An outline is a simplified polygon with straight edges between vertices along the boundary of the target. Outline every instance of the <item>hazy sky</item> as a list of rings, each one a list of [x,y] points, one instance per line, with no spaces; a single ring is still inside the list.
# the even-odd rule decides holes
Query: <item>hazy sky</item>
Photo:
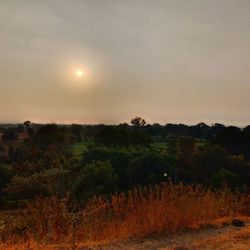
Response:
[[[35,122],[90,123],[116,123],[128,121],[135,115],[143,116],[149,122],[173,122],[194,123],[202,121],[209,123],[222,122],[228,124],[244,125],[250,123],[250,0],[0,0],[0,122],[17,122],[29,119]],[[83,70],[83,76],[75,77],[74,70]]]

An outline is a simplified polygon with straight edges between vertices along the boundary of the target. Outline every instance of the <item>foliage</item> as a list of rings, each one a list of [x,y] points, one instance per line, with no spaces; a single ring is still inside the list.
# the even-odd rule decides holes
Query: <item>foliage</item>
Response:
[[[72,194],[79,200],[87,200],[85,199],[95,196],[93,195],[107,194],[115,191],[117,180],[117,175],[115,174],[111,164],[109,161],[94,161],[89,163],[78,173],[74,181]]]
[[[176,183],[183,182],[187,184],[201,184],[207,187],[217,188],[222,186],[226,183],[230,188],[248,192],[250,188],[250,164],[249,160],[250,132],[249,126],[243,129],[216,124],[209,126],[203,122],[190,126],[182,124],[148,124],[142,117],[135,117],[129,125],[125,123],[117,125],[77,125],[35,124],[28,121],[22,124],[0,126],[0,131],[5,135],[9,133],[16,136],[11,140],[0,140],[0,165],[7,164],[12,173],[8,178],[4,169],[1,179],[1,187],[6,186],[14,188],[9,192],[14,197],[28,197],[32,198],[38,193],[49,196],[57,192],[65,195],[68,191],[77,201],[88,199],[95,194],[125,191],[136,186],[149,185],[167,181],[169,179]],[[46,183],[46,178],[54,179],[54,183],[61,183],[61,180],[67,180],[71,185],[60,186],[59,190],[54,187],[52,192],[50,184]],[[3,192],[4,199],[8,199],[8,195]],[[59,172],[53,176],[52,172],[57,170]],[[94,173],[89,173],[91,168]],[[103,178],[107,178],[107,184]],[[96,180],[100,177],[100,183]]]
[[[1,165],[0,166],[0,208],[2,207],[3,201],[3,190],[10,181],[12,177],[12,173],[9,166]]]
[[[5,130],[2,136],[2,140],[7,141],[13,141],[17,140],[18,137],[14,130],[11,128],[7,128],[9,129]]]
[[[6,185],[10,180],[12,175],[11,170],[9,166],[1,165],[0,166],[0,193],[1,191]]]
[[[16,149],[10,149],[9,154],[12,164],[16,174],[23,176],[27,176],[31,174],[49,169],[56,168],[70,168],[74,161],[73,155],[67,150],[61,146],[53,145],[48,146],[45,148],[41,148],[35,144],[25,144]]]
[[[194,158],[193,171],[192,171],[194,179],[196,179],[200,182],[204,183],[208,182],[213,174],[221,169],[226,168],[227,160],[227,153],[225,149],[220,146],[214,145],[216,146],[211,146],[206,148],[201,152],[195,155]]]
[[[60,134],[60,131],[57,125],[55,124],[50,124],[40,127],[34,136],[34,138],[33,138],[37,145],[42,146],[42,147],[47,146],[51,144],[59,144],[63,143],[64,139],[62,134]]]
[[[140,153],[136,150],[130,149],[132,150],[119,148],[101,147],[93,147],[95,148],[91,148],[83,154],[82,159],[82,165],[86,165],[92,161],[110,161],[111,164],[118,178],[117,187],[121,190],[128,189],[129,185],[128,168],[129,161],[135,157]]]
[[[18,198],[32,198],[37,195],[50,195],[60,194],[60,195],[64,194],[68,188],[69,182],[67,181],[67,177],[69,174],[69,170],[59,169],[51,169],[47,170],[32,174],[26,177],[19,176],[15,176],[7,186],[4,191],[8,193],[13,195]]]
[[[94,139],[97,144],[100,144],[108,146],[112,146],[116,145],[121,146],[125,145],[125,146],[130,144],[131,142],[131,138],[129,132],[125,129],[121,127],[109,126],[101,125],[96,129],[95,139]]]
[[[213,175],[212,180],[212,185],[217,188],[222,187],[222,185],[227,185],[234,189],[239,188],[241,185],[240,180],[240,176],[230,171],[223,169],[220,170],[220,171]]]
[[[140,117],[136,117],[132,119],[131,122],[132,125],[139,128],[140,127],[144,127],[146,125],[146,121],[142,118]]]
[[[77,124],[72,124],[71,127],[71,131],[77,142],[81,141],[82,137],[82,126]]]
[[[167,174],[170,178],[173,172],[172,167],[168,161],[161,155],[158,153],[146,153],[130,161],[128,166],[129,176],[130,183],[133,185],[146,185],[158,183],[162,181],[166,181],[167,180],[166,175]]]
[[[143,131],[142,131],[137,128],[141,127],[136,126],[137,130],[131,130],[124,126],[113,126],[99,125],[96,130],[96,133],[94,139],[95,143],[107,146],[112,146],[110,147],[119,146],[128,146],[132,145],[145,146],[149,146],[152,141],[149,135]]]

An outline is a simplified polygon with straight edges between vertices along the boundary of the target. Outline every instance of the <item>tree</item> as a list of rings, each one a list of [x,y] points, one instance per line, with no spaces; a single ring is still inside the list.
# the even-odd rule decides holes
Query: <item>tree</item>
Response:
[[[223,146],[224,148],[234,154],[241,154],[242,152],[243,141],[242,132],[238,127],[230,126],[222,130],[222,132],[217,135],[213,140],[213,143],[216,144]]]
[[[12,173],[9,166],[5,166],[0,164],[0,210],[3,203],[4,197],[3,193],[4,194],[3,190],[10,181],[12,177]]]
[[[62,144],[64,141],[64,135],[60,133],[59,127],[55,124],[48,124],[39,128],[33,138],[35,142],[39,145],[43,147],[45,147],[52,144]]]
[[[133,132],[132,130],[131,138],[132,144],[137,145],[144,146],[148,147],[152,142],[151,138],[148,133],[147,134],[145,128],[146,122],[143,118],[139,117],[136,117],[131,120],[131,123],[134,127],[135,128]]]
[[[131,124],[136,127],[139,128],[140,127],[144,127],[146,125],[146,121],[142,118],[137,116],[138,117],[136,117],[131,120]]]
[[[24,131],[24,126],[20,124],[16,127],[16,132],[19,133],[23,133]]]
[[[18,176],[28,176],[38,172],[54,168],[58,168],[69,169],[76,164],[72,153],[68,147],[64,147],[61,145],[49,145],[45,147],[40,147],[42,146],[32,142],[26,142],[20,145],[16,148],[10,148],[9,153],[9,158],[11,161],[13,168]]]
[[[213,138],[215,137],[222,132],[225,128],[226,127],[222,124],[217,123],[213,124],[211,128],[209,130],[208,134],[208,138]]]
[[[80,142],[82,139],[82,126],[77,124],[72,124],[70,130],[71,128],[71,131],[75,138],[77,142]]]
[[[0,166],[0,193],[2,190],[10,180],[11,178],[11,172],[9,168],[9,167],[1,165]]]
[[[242,155],[229,155],[228,158],[227,169],[225,170],[228,170],[236,174],[240,177],[241,181],[241,183],[243,183],[250,187],[250,162],[248,161],[246,161],[245,157]]]
[[[103,125],[99,125],[96,129],[96,134],[94,139],[96,143],[101,144],[108,146],[126,146],[130,144],[131,144],[131,140],[129,132],[127,129],[119,126]]]
[[[69,174],[69,170],[59,169],[57,168],[46,170],[36,173],[35,173],[25,177],[23,176],[15,176],[7,186],[4,191],[18,198],[32,198],[36,195],[44,195],[49,196],[58,194],[63,195],[66,193],[68,181],[66,181],[66,178]]]
[[[192,178],[192,176],[191,169],[193,161],[193,157],[195,153],[195,141],[193,138],[189,137],[183,137],[185,136],[178,138],[176,147],[177,151],[175,154],[177,158],[177,162],[176,175],[178,174],[179,179],[182,181],[186,182],[190,182]]]
[[[110,162],[108,161],[93,161],[85,166],[77,175],[77,176],[73,183],[73,196],[81,200],[86,200],[96,195],[107,194],[114,191],[117,183],[117,176],[114,171]]]
[[[169,163],[163,156],[158,153],[146,153],[132,160],[131,160],[128,167],[130,182],[131,185],[147,185],[157,183],[161,181],[165,181],[166,179],[166,175],[165,177],[166,172],[169,177],[173,176],[173,169],[171,165]]]
[[[28,120],[24,122],[24,126],[27,128],[30,127],[31,123],[31,121],[28,121]]]
[[[186,163],[189,163],[189,165],[192,161],[193,156],[195,152],[195,140],[193,138],[187,137],[181,137],[178,141],[179,145],[179,149],[180,159]]]
[[[249,161],[250,159],[250,149],[249,151],[250,147],[250,125],[246,126],[248,127],[245,127],[242,133],[242,147],[243,151],[242,154],[243,152],[245,156]]]
[[[114,169],[115,173],[118,177],[118,181],[117,185],[120,191],[121,190],[125,190],[129,187],[128,168],[129,161],[135,157],[133,153],[128,150],[120,148],[100,147],[94,147],[96,148],[91,148],[87,151],[83,153],[82,160],[82,165],[85,165],[90,163],[93,161],[110,161],[111,164]]]
[[[211,181],[213,187],[218,188],[220,188],[224,186],[224,185],[228,185],[230,188],[234,189],[242,187],[242,183],[240,182],[240,178],[238,174],[232,172],[224,169],[221,169],[218,173],[214,174]]]
[[[31,126],[32,122],[31,124],[31,121],[28,120],[23,123],[26,133],[30,136],[33,136],[34,135],[34,131]]]
[[[197,138],[206,138],[208,133],[210,129],[210,127],[206,124],[203,122],[202,122],[198,123],[198,124],[194,126],[190,126],[189,129],[191,131],[192,137]]]
[[[197,181],[201,183],[208,184],[210,181],[212,176],[223,168],[226,169],[228,165],[228,156],[227,151],[222,147],[217,145],[213,145],[206,148],[201,152],[195,155],[194,157],[194,161],[192,165],[192,169],[190,171],[192,178],[193,181]]]
[[[2,138],[4,141],[13,141],[17,140],[18,137],[14,130],[10,128],[9,128],[3,133]]]

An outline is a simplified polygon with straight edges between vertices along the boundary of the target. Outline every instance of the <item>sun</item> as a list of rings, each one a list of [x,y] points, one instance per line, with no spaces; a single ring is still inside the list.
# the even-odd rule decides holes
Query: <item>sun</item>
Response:
[[[77,69],[75,72],[75,76],[78,77],[82,77],[84,73],[81,69]]]
[[[88,68],[84,65],[78,65],[71,67],[70,72],[70,74],[68,76],[68,81],[70,85],[77,87],[83,86],[86,87],[90,80],[90,72]]]

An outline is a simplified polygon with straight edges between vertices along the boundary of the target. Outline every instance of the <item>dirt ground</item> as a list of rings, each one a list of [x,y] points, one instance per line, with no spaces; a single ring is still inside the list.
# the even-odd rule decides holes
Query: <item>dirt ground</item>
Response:
[[[94,250],[112,250],[110,249],[119,250],[129,250],[169,250],[220,250],[250,250],[250,220],[248,220],[245,227],[226,226],[222,228],[218,229],[209,228],[200,230],[196,232],[184,232],[177,235],[169,236],[153,237],[145,239],[132,240],[121,243],[116,243],[111,245],[95,247]]]

